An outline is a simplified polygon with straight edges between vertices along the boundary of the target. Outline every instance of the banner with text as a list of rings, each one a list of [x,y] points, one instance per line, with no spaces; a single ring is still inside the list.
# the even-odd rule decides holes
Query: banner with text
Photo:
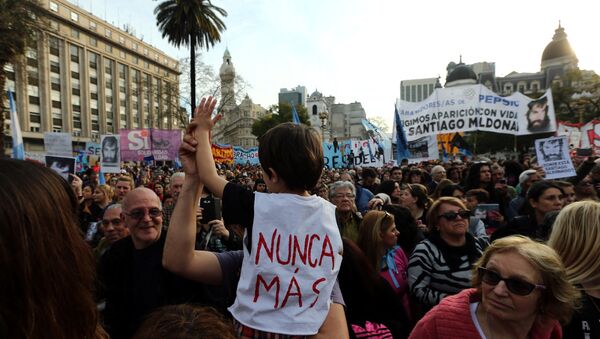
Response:
[[[516,135],[523,135],[556,131],[556,122],[551,90],[549,89],[539,99],[532,99],[520,93],[515,93],[506,97],[501,97],[482,85],[466,85],[464,86],[436,89],[425,101],[415,102],[399,101],[398,112],[406,134],[407,140],[411,141],[427,135],[435,135],[445,133],[475,131],[486,131]]]
[[[590,148],[594,151],[595,155],[600,155],[600,120],[594,120],[585,124],[579,123],[579,124],[563,122],[559,122],[557,131],[557,135],[563,135],[567,136],[569,145],[574,148],[581,148],[585,149]]]
[[[145,157],[152,157],[156,160],[175,160],[177,156],[178,150],[181,143],[181,130],[143,129],[139,130],[121,130],[119,135],[120,139],[121,154],[121,161],[143,161]]]
[[[73,155],[72,138],[71,133],[45,132],[44,135],[44,144],[45,150],[48,155],[61,155],[69,157]]]
[[[213,144],[211,145],[213,157],[215,163],[223,163],[232,164],[234,161],[234,148],[230,145]]]
[[[383,167],[384,163],[384,158],[383,149],[372,140],[351,141],[343,141],[332,143],[323,143],[325,166],[328,168],[345,168],[354,166],[369,167]]]
[[[250,165],[259,165],[258,151],[258,147],[253,147],[248,149],[237,146],[234,146],[234,163],[236,164],[245,165],[249,164]]]

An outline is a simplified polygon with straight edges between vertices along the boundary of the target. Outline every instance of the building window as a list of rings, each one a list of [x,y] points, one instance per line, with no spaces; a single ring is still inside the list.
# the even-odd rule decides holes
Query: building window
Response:
[[[112,33],[110,29],[105,29],[105,37],[110,37],[108,38],[112,37]]]
[[[120,50],[119,53],[120,57],[124,59],[126,58],[126,53],[124,51]]]
[[[96,47],[97,47],[97,39],[96,39],[92,37],[90,37],[89,40],[91,46]]]
[[[50,20],[50,27],[55,30],[59,30],[59,23],[53,20]]]
[[[126,42],[124,37],[123,36],[119,36],[119,40],[120,44],[123,44],[124,46],[125,42]]]
[[[79,17],[77,13],[73,12],[71,12],[71,20],[77,22],[78,22]]]
[[[89,24],[89,28],[94,31],[96,31],[97,27],[96,23],[94,21],[90,21]]]
[[[105,48],[106,52],[112,53],[112,46],[107,44],[106,43]]]
[[[71,37],[77,39],[79,39],[79,35],[80,35],[79,31],[73,28],[71,30]]]
[[[136,50],[136,52],[138,48],[138,44],[134,42],[133,41],[132,46],[133,50]]]
[[[58,4],[51,1],[49,5],[50,10],[54,12],[58,12]]]
[[[144,55],[146,55],[147,57],[148,53],[148,49],[146,48],[145,47],[143,51]]]

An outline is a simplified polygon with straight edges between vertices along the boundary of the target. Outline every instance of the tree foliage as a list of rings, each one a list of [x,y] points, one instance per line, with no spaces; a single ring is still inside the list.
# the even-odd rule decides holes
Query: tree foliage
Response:
[[[578,69],[568,71],[562,86],[557,83],[552,86],[553,99],[557,118],[558,120],[572,122],[586,122],[600,118],[600,77],[596,74],[586,76]]]
[[[196,79],[195,57],[195,52],[196,46],[208,49],[221,40],[221,33],[227,28],[219,16],[227,17],[227,12],[221,8],[213,5],[209,0],[166,0],[159,4],[154,11],[157,21],[157,25],[162,34],[163,38],[167,37],[168,41],[177,47],[183,46],[189,46],[191,63],[190,72],[190,79]],[[190,82],[190,101],[192,116],[195,108],[196,99],[195,82]]]
[[[273,113],[268,114],[254,122],[252,126],[252,134],[258,138],[268,131],[270,129],[281,123],[292,121],[292,112],[291,105],[284,104],[270,106],[269,111]],[[308,125],[310,125],[309,118],[306,107],[300,105],[296,105],[297,112],[301,123]]]
[[[7,64],[20,62],[20,57],[24,55],[28,44],[32,44],[36,38],[36,33],[46,24],[43,15],[44,11],[37,0],[0,0],[0,151],[0,156],[4,156],[4,124],[6,109],[4,105],[6,94],[4,90],[6,86],[6,72],[4,68]]]

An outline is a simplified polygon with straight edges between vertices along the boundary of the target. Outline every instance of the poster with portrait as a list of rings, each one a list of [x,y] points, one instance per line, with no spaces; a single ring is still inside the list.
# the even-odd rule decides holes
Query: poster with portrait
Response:
[[[75,157],[68,157],[49,155],[45,155],[45,163],[47,167],[53,170],[57,173],[63,178],[70,183],[73,178],[70,174],[75,174]]]
[[[536,139],[535,144],[536,154],[539,165],[542,166],[546,173],[546,179],[568,178],[576,175],[575,169],[569,155],[569,144],[567,135],[542,139]]]
[[[119,136],[115,135],[101,135],[100,161],[100,165],[102,173],[120,173],[120,141]]]

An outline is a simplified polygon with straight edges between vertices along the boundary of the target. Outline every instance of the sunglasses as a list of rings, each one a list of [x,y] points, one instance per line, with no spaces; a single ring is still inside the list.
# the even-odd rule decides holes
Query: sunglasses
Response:
[[[442,217],[450,221],[456,220],[458,217],[459,216],[463,219],[467,219],[470,217],[470,213],[472,213],[468,210],[462,210],[458,212],[447,212],[438,216],[438,218],[442,218]]]
[[[500,281],[504,281],[507,288],[510,292],[516,295],[524,296],[528,295],[532,292],[537,288],[542,289],[546,289],[546,286],[537,284],[533,284],[516,278],[503,278],[496,272],[483,267],[478,267],[478,270],[483,282],[489,285],[496,286]]]
[[[129,212],[124,212],[124,214],[128,215],[134,219],[139,220],[146,216],[146,209],[142,208],[138,208],[140,209],[135,209]],[[156,218],[162,216],[163,211],[158,208],[151,208],[147,210],[147,214],[152,218]]]
[[[106,226],[110,224],[117,225],[121,224],[121,219],[119,218],[114,218],[116,219],[109,220],[103,219],[102,221],[102,225]]]

